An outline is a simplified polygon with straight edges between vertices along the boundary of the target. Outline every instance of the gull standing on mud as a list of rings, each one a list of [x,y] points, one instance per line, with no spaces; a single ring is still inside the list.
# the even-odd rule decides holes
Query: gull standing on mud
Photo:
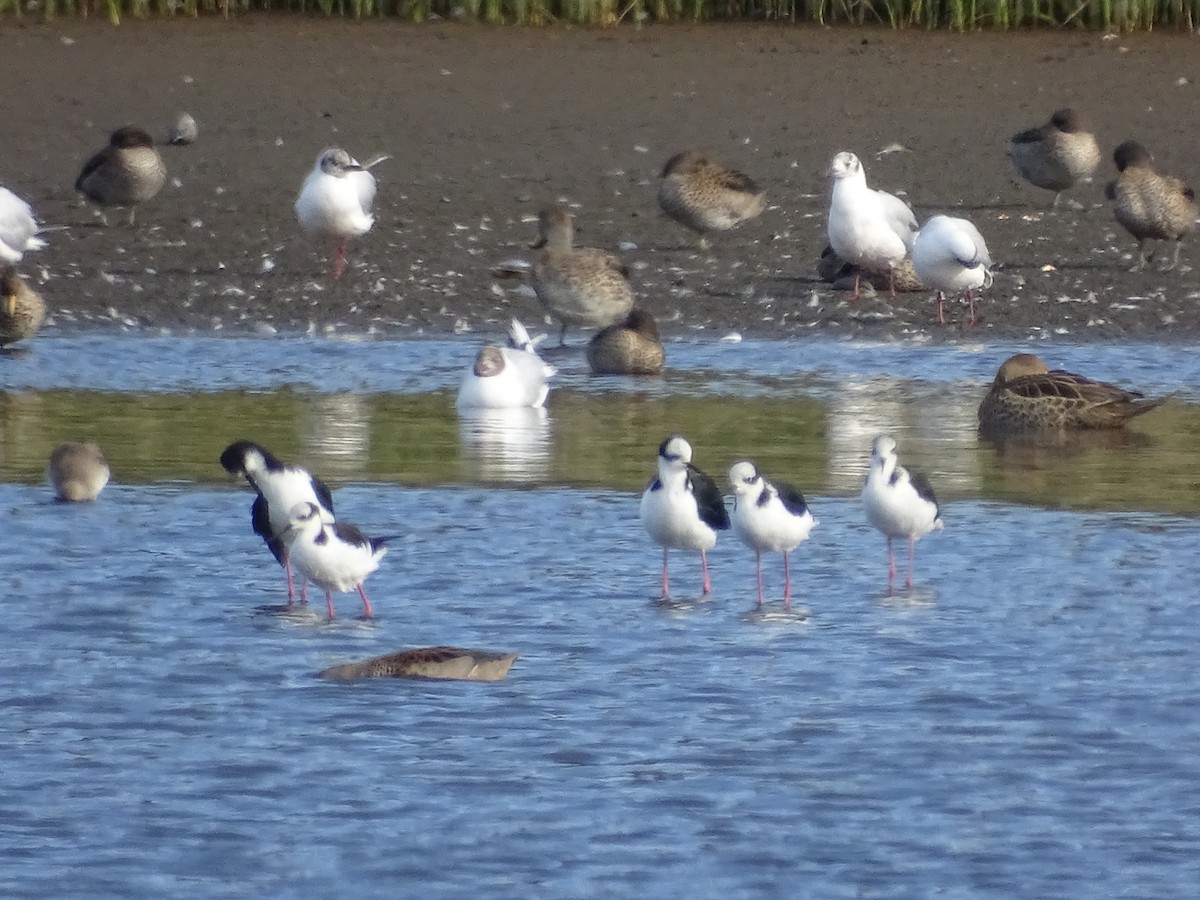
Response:
[[[53,489],[58,500],[66,502],[93,502],[107,484],[111,474],[109,465],[99,446],[95,443],[70,441],[59,444],[52,452],[46,472],[47,480]]]
[[[593,374],[602,375],[658,375],[662,373],[665,361],[665,353],[657,324],[652,314],[645,310],[633,308],[623,320],[608,326],[595,334],[586,348],[587,360]]]
[[[915,272],[922,282],[937,292],[938,323],[944,325],[944,294],[965,294],[970,308],[968,325],[976,323],[973,289],[990,287],[992,283],[992,260],[983,237],[972,223],[965,219],[936,214],[928,220],[918,234],[912,249],[912,261]]]
[[[1065,429],[1106,429],[1123,427],[1130,419],[1150,411],[1162,403],[1162,399],[1146,399],[1143,394],[1062,370],[1050,370],[1039,357],[1023,353],[1012,356],[1001,365],[993,382],[978,408],[979,431],[986,436],[1002,436],[1007,434],[1040,430]]]
[[[337,240],[336,253],[332,275],[334,279],[340,278],[345,268],[348,239],[364,236],[372,227],[374,220],[371,209],[376,192],[376,180],[368,169],[390,157],[382,156],[362,165],[342,148],[333,147],[323,150],[317,157],[314,167],[305,178],[294,207],[300,225],[307,234],[317,237]]]
[[[868,187],[861,162],[853,152],[844,151],[835,155],[827,174],[834,180],[827,229],[830,245],[838,257],[857,267],[888,274],[891,297],[895,297],[895,269],[911,251],[919,226],[911,209],[895,195]],[[856,272],[854,298],[859,297],[860,279]]]
[[[373,611],[363,587],[364,579],[377,569],[382,558],[387,552],[386,542],[397,536],[369,538],[354,525],[344,522],[328,523],[322,509],[313,502],[298,503],[291,511],[288,523],[282,536],[287,543],[289,558],[293,560],[297,570],[324,590],[330,621],[336,617],[331,593],[357,590],[363,602],[364,609],[363,618],[373,618]]]
[[[911,472],[898,463],[895,439],[887,435],[879,435],[873,441],[871,463],[861,497],[869,522],[884,534],[887,540],[889,572],[888,584],[890,589],[895,577],[896,567],[892,543],[895,538],[908,539],[909,565],[905,588],[912,588],[916,542],[930,531],[943,529],[938,502],[927,479],[919,473]]]
[[[231,474],[244,477],[257,495],[251,507],[252,528],[264,541],[278,563],[286,569],[289,607],[294,599],[294,587],[288,546],[282,535],[290,524],[292,511],[299,503],[312,503],[321,510],[323,521],[334,522],[333,499],[329,487],[300,466],[285,464],[265,448],[251,441],[239,440],[228,446],[221,454],[220,461],[223,468]]]
[[[669,436],[659,447],[657,459],[657,475],[643,493],[640,505],[640,518],[652,540],[663,548],[662,599],[669,599],[668,557],[670,549],[698,550],[701,556],[704,597],[713,591],[707,565],[706,552],[715,546],[718,531],[730,528],[730,520],[719,489],[711,478],[692,464],[692,447],[681,435]]]
[[[729,479],[734,492],[734,504],[731,519],[733,530],[744,544],[755,552],[758,599],[758,607],[764,606],[761,558],[762,552],[778,552],[783,555],[785,580],[784,607],[790,606],[791,591],[789,553],[808,538],[812,529],[819,523],[812,515],[801,492],[790,485],[783,483],[774,484],[766,480],[751,461],[739,461],[729,469]]]
[[[1011,138],[1009,155],[1020,175],[1028,182],[1038,187],[1056,192],[1050,208],[1056,208],[1062,192],[1091,177],[1102,159],[1099,145],[1080,114],[1071,108],[1056,110],[1045,124],[1018,133]]]
[[[711,232],[724,232],[761,214],[766,206],[766,193],[755,182],[742,172],[721,166],[694,149],[676,154],[667,161],[662,172],[658,193],[658,204],[669,217],[698,235],[700,248],[708,248],[706,235]]]
[[[132,226],[135,222],[135,212],[138,205],[154,198],[166,184],[167,170],[150,134],[135,126],[123,126],[112,133],[108,145],[89,159],[84,165],[75,183],[75,190],[81,193],[91,203],[100,207],[102,221],[108,225],[103,207],[129,208],[128,222]]]
[[[536,352],[536,345],[545,338],[544,333],[532,339],[522,324],[513,318],[510,330],[509,347],[486,345],[479,351],[472,367],[465,374],[460,384],[456,405],[459,410],[478,409],[507,409],[527,407],[536,408],[543,406],[549,391],[548,379],[556,374],[556,369],[543,362]]]
[[[541,211],[538,220],[539,237],[531,246],[542,251],[533,264],[531,284],[539,300],[549,313],[561,322],[560,346],[564,344],[567,326],[604,327],[626,315],[633,306],[632,289],[627,279],[627,269],[614,255],[595,248],[577,248],[573,246],[574,225],[572,215],[559,204]]]
[[[1,265],[0,270],[0,333],[0,347],[31,337],[37,332],[45,320],[46,308],[42,297],[28,285],[12,265]]]
[[[30,206],[7,188],[0,186],[0,262],[16,264],[21,261],[25,252],[39,250],[46,246],[45,241],[35,237],[40,229]]]
[[[1115,149],[1114,160],[1119,172],[1117,179],[1106,186],[1105,196],[1114,203],[1114,214],[1119,223],[1138,241],[1137,259],[1131,270],[1137,271],[1145,266],[1153,252],[1145,252],[1144,245],[1147,240],[1164,240],[1175,241],[1173,260],[1163,268],[1171,270],[1178,265],[1182,239],[1194,226],[1199,211],[1193,189],[1179,178],[1156,174],[1150,153],[1138,142],[1127,140]]]

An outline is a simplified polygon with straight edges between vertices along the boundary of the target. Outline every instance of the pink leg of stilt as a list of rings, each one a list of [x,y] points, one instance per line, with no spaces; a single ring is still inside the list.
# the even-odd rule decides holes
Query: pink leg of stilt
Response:
[[[783,599],[785,608],[789,608],[791,595],[789,552],[783,551],[785,582],[785,590]]]
[[[335,612],[330,590],[326,590],[326,596],[328,613],[331,621],[335,618]]]
[[[896,567],[893,550],[892,537],[887,537],[887,546],[889,569],[888,583],[890,587],[894,580],[896,572]]]
[[[364,618],[369,619],[373,618],[373,612],[369,601],[361,584],[358,584],[358,592],[359,592],[364,604]]]
[[[702,596],[708,596],[712,591],[712,587],[707,565],[706,552],[701,550],[702,569],[703,579],[703,591]]]
[[[856,269],[855,276],[855,285],[852,299],[857,301],[860,297],[860,286],[861,272]]]
[[[289,608],[293,604],[294,596],[294,584],[290,564],[290,559],[285,548],[283,555],[283,564],[285,568],[288,591],[288,604]]]
[[[664,546],[663,555],[662,580],[662,598],[665,599],[669,598],[669,584],[668,563],[669,549]]]
[[[888,282],[890,298],[894,301],[897,296],[895,286],[894,270],[889,267],[888,274]]]
[[[913,584],[916,539],[910,537],[909,542],[909,562],[908,573],[906,583],[906,588],[911,588]]]
[[[973,292],[968,288],[966,293],[969,305],[969,317],[968,324],[973,326],[976,322],[976,318],[974,304]]]
[[[761,566],[761,552],[756,551],[756,572],[758,596],[758,607],[762,607],[764,604],[763,584]]]
[[[306,577],[302,583],[300,598],[300,605],[307,605],[307,589],[308,581]]]
[[[333,275],[334,280],[340,278],[343,273],[345,266],[347,243],[346,239],[341,239],[338,244],[336,254]]]

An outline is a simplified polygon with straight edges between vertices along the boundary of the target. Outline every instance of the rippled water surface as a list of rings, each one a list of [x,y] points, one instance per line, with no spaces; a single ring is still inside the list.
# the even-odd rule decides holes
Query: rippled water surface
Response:
[[[430,896],[1193,897],[1200,872],[1200,748],[1195,441],[1200,431],[1200,351],[1167,347],[1046,347],[1050,362],[1174,397],[1119,443],[1014,450],[982,444],[973,435],[974,406],[996,367],[1016,347],[686,342],[670,346],[673,374],[663,382],[586,378],[577,351],[556,359],[564,374],[545,415],[459,422],[450,407],[474,340],[381,342],[93,337],[42,340],[24,357],[0,359],[0,505],[7,520],[0,561],[9,583],[0,697],[8,725],[0,733],[0,894],[8,896]],[[715,596],[698,601],[698,559],[672,553],[673,603],[655,601],[660,555],[644,540],[635,500],[663,434],[676,428],[694,438],[698,462],[719,478],[737,456],[752,456],[804,489],[821,524],[793,557],[798,611],[754,610],[754,557],[726,535],[712,555]],[[265,611],[284,597],[283,575],[248,528],[249,491],[225,478],[214,460],[223,445],[252,436],[330,477],[340,514],[372,532],[404,532],[367,586],[379,617],[365,624],[351,595],[339,597],[339,619]],[[940,491],[947,529],[920,542],[914,591],[887,593],[883,540],[865,524],[856,496],[870,435],[887,428]],[[522,651],[506,682],[493,684],[398,681],[322,682],[313,673],[331,664],[433,643]],[[91,506],[55,505],[39,476],[50,446],[75,436],[97,436],[113,460],[114,484]],[[781,592],[779,559],[766,561],[769,592]]]

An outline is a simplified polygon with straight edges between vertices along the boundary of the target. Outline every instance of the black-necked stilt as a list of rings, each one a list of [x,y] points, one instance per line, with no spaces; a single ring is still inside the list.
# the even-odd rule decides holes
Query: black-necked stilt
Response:
[[[459,388],[456,405],[459,410],[491,409],[536,408],[543,406],[549,391],[548,379],[557,373],[555,368],[542,361],[536,350],[537,344],[545,338],[544,334],[532,339],[523,325],[513,318],[509,334],[509,346],[486,345],[480,350],[472,367],[465,373]]]
[[[300,466],[285,464],[262,446],[250,441],[240,440],[228,446],[221,455],[220,463],[229,473],[245,477],[258,494],[251,508],[252,528],[265,542],[275,558],[286,569],[289,606],[294,598],[294,588],[287,545],[280,535],[288,528],[292,511],[299,503],[310,502],[320,507],[325,522],[334,522],[333,500],[330,490],[325,484]]]
[[[887,537],[889,568],[889,587],[894,580],[896,569],[892,545],[893,538],[907,538],[909,547],[909,564],[906,588],[912,586],[916,542],[931,531],[943,529],[938,502],[927,479],[919,473],[910,472],[898,463],[895,440],[887,435],[878,435],[873,442],[870,467],[861,496],[870,523]]]
[[[294,207],[299,222],[303,230],[310,235],[337,240],[337,248],[332,277],[338,279],[344,271],[348,239],[361,237],[370,230],[374,221],[371,208],[376,192],[376,181],[369,168],[388,157],[380,157],[362,165],[342,148],[333,147],[322,150],[304,182]]]
[[[46,472],[47,478],[59,500],[73,502],[83,502],[95,500],[110,479],[110,467],[100,447],[96,443],[71,441],[59,444],[52,452]]]
[[[728,529],[731,523],[720,492],[712,479],[692,464],[692,447],[681,435],[672,435],[663,442],[658,451],[657,464],[658,474],[643,493],[640,506],[641,519],[652,540],[663,547],[663,566],[662,597],[669,598],[668,554],[670,549],[698,550],[701,554],[704,596],[712,591],[705,552],[715,546],[718,531]]]
[[[756,555],[756,570],[759,607],[764,604],[761,559],[762,552],[778,552],[783,554],[785,579],[784,606],[790,606],[791,595],[789,553],[807,538],[818,522],[812,515],[801,492],[788,484],[768,482],[751,461],[739,461],[729,469],[729,478],[734,491],[734,503],[731,519],[734,532]]]
[[[74,186],[89,201],[99,207],[121,207],[129,209],[129,224],[133,225],[137,205],[154,198],[166,183],[167,173],[165,165],[154,144],[153,138],[142,129],[135,126],[124,126],[113,132],[107,146],[90,158],[81,169]]]
[[[365,618],[372,618],[373,612],[362,583],[368,575],[376,570],[387,549],[384,544],[395,537],[368,538],[354,525],[342,522],[331,523],[323,520],[321,508],[310,502],[302,502],[293,507],[283,537],[287,541],[289,557],[301,573],[324,589],[330,620],[336,617],[331,595],[333,591],[345,592],[357,589],[363,601]]]

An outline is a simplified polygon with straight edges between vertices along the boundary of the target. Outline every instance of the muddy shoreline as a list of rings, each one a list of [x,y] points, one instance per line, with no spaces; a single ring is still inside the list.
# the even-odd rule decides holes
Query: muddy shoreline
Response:
[[[1159,169],[1198,183],[1194,147],[1200,63],[1194,37],[1156,34],[1114,37],[1066,32],[961,35],[749,25],[663,26],[596,31],[350,22],[258,16],[234,21],[18,24],[0,25],[11,71],[22,72],[27,91],[11,95],[8,127],[0,131],[0,182],[29,199],[49,231],[49,249],[27,256],[21,267],[46,298],[56,327],[124,327],[231,333],[488,331],[511,316],[540,322],[537,302],[488,275],[492,264],[527,252],[537,208],[556,199],[573,204],[584,243],[617,251],[630,267],[638,302],[658,316],[667,335],[708,331],[778,337],[809,334],[893,336],[1189,340],[1200,336],[1200,240],[1187,238],[1179,270],[1130,273],[1134,242],[1117,226],[1102,196],[1112,163],[1050,211],[1050,196],[1019,181],[1004,155],[1009,136],[1068,104],[1087,112],[1105,152],[1129,137],[1150,147]],[[829,189],[822,174],[833,152],[857,151],[874,186],[906,192],[920,219],[945,210],[974,219],[1001,266],[974,328],[936,325],[933,297],[920,293],[851,302],[816,277]],[[70,190],[79,166],[118,125],[134,121],[161,135],[181,109],[193,113],[202,130],[195,146],[165,149],[171,179],[163,194],[141,212],[139,228],[103,227]],[[380,167],[375,229],[351,248],[350,269],[336,285],[326,277],[330,249],[308,241],[295,224],[291,203],[318,150],[333,142],[362,157],[392,154]],[[656,210],[656,176],[667,156],[695,145],[750,174],[770,191],[768,212],[704,250]]]

